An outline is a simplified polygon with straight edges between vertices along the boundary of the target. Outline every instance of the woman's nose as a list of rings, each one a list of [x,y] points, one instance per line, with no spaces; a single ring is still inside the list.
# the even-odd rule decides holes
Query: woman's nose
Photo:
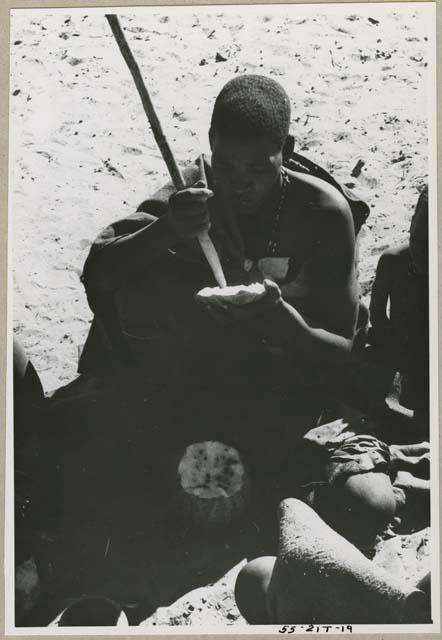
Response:
[[[234,192],[240,194],[249,190],[252,184],[252,180],[250,174],[243,172],[239,173],[234,177],[233,184]]]

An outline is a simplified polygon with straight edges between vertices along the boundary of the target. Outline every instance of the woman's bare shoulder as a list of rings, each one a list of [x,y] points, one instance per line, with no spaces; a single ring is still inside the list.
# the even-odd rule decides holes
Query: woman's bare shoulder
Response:
[[[347,201],[343,194],[335,187],[322,179],[305,173],[287,170],[291,185],[290,194],[291,196],[317,210],[341,211],[346,213],[350,212],[349,206]]]

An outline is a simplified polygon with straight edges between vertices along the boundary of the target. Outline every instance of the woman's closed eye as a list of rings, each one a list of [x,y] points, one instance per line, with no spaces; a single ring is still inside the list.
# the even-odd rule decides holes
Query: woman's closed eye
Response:
[[[246,169],[247,172],[252,173],[265,173],[269,169],[267,165],[249,165]],[[233,173],[239,171],[233,167],[228,165],[221,165],[217,164],[212,167],[218,172],[227,173]]]
[[[234,168],[230,166],[226,165],[221,165],[215,164],[217,165],[213,165],[213,170],[214,168],[217,172],[230,173],[234,172]]]
[[[268,170],[268,166],[266,165],[254,165],[250,166],[249,170],[254,173],[266,173]]]

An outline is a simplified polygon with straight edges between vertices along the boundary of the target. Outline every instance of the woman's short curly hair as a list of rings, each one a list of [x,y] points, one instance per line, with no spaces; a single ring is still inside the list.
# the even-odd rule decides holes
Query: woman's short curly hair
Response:
[[[211,132],[243,138],[249,138],[265,136],[270,137],[281,149],[289,132],[291,109],[290,103],[287,93],[280,84],[273,79],[258,75],[242,75],[230,80],[223,88],[216,99],[211,120]]]

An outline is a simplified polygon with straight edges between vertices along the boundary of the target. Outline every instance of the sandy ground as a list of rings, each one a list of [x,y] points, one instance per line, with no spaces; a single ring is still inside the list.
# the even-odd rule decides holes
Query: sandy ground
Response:
[[[298,150],[325,167],[344,183],[352,183],[371,206],[371,215],[361,237],[361,292],[367,299],[379,254],[388,247],[406,240],[412,211],[428,173],[427,126],[427,100],[428,26],[422,14],[410,8],[407,12],[349,9],[338,14],[324,8],[305,11],[263,7],[246,10],[219,7],[207,12],[194,10],[179,14],[165,10],[121,14],[121,20],[177,158],[184,164],[208,149],[207,132],[213,101],[223,84],[237,73],[254,72],[273,76],[284,85],[293,103],[292,127]],[[127,70],[101,11],[14,12],[11,42],[11,201],[13,291],[13,326],[37,368],[47,392],[75,378],[79,349],[84,342],[92,318],[80,279],[84,259],[96,234],[107,224],[126,215],[166,179],[166,171]],[[233,612],[229,620],[226,606],[203,607],[206,623],[241,622],[231,596],[232,576],[224,587],[218,581],[214,596],[219,605],[224,592]],[[395,537],[397,549],[388,556],[396,571],[410,577],[423,572],[416,555],[420,540],[414,546],[413,562],[400,550],[401,538]],[[196,613],[184,617],[184,609],[202,595],[198,593],[171,612],[160,612],[149,623],[185,624],[201,622]],[[366,162],[358,179],[350,175],[358,160]],[[202,598],[212,602],[214,586]]]

